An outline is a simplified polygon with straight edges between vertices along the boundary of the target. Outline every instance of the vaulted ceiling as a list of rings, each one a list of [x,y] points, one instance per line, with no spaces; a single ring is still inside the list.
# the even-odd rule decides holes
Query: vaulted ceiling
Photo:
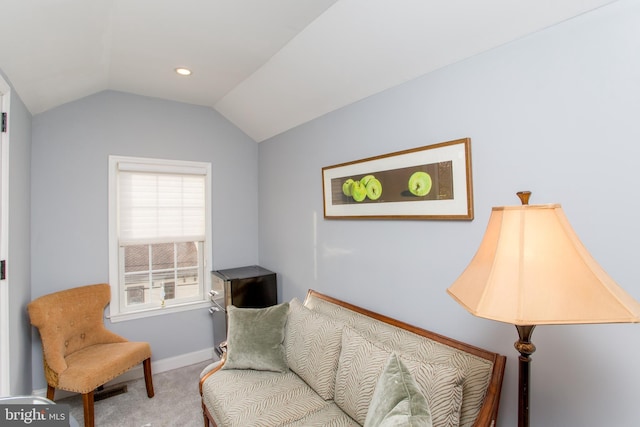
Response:
[[[108,89],[212,107],[257,141],[262,141],[312,119],[430,72],[610,3],[615,0],[172,0],[0,0],[0,68],[7,76],[31,113],[36,114],[88,95]],[[175,73],[176,67],[187,67],[194,72],[186,78]]]

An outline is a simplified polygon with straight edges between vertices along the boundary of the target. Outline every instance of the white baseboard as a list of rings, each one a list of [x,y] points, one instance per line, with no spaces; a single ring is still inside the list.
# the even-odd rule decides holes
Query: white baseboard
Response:
[[[213,348],[210,348],[155,361],[152,359],[152,373],[156,374],[192,365],[210,360],[212,362],[219,359]],[[144,377],[142,365],[138,365],[105,385],[108,386],[138,379]],[[57,400],[72,396],[72,395],[77,394],[63,390],[56,390],[55,395],[55,400]],[[46,388],[32,391],[34,396],[46,397]]]

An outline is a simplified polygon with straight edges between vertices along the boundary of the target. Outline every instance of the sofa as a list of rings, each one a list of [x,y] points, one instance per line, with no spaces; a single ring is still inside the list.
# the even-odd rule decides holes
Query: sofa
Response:
[[[501,355],[422,329],[314,291],[309,290],[303,304],[298,299],[263,309],[242,309],[231,306],[227,307],[228,323],[227,348],[220,361],[209,365],[201,374],[199,383],[205,427],[292,426],[374,426],[401,425],[441,427],[460,426],[466,427],[495,426],[506,359]]]

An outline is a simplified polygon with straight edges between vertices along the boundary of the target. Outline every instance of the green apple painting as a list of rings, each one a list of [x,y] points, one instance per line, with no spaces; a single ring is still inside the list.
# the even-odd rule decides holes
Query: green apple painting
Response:
[[[451,172],[451,162],[442,162],[433,164],[421,165],[411,167],[380,171],[373,173],[336,178],[331,181],[334,192],[333,204],[406,202],[430,200],[442,200],[451,199],[453,195]]]
[[[323,185],[324,213],[326,218],[371,218],[454,219],[473,219],[473,201],[470,150],[470,138],[466,138],[405,150],[325,167],[322,169]]]

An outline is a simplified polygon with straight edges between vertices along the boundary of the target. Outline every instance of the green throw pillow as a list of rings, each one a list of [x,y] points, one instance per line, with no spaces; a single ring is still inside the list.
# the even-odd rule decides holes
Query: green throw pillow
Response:
[[[288,371],[283,343],[285,331],[285,326],[289,309],[289,302],[261,309],[249,308],[239,308],[231,305],[227,307],[228,321],[228,329],[226,361],[221,369],[250,369],[264,371],[284,372]]]
[[[392,353],[377,383],[367,414],[364,427],[432,427],[432,419],[426,399],[420,392],[416,383],[408,370],[397,355]]]

